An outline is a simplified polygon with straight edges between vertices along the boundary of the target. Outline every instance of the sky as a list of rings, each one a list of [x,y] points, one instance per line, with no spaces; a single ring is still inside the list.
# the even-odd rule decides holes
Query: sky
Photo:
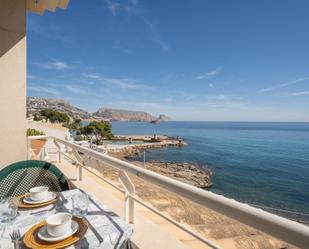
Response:
[[[154,1],[130,0],[71,0],[67,9],[54,12],[46,12],[42,16],[29,13],[27,17],[27,95],[67,100],[74,105],[89,111],[95,111],[100,107],[146,111],[154,115],[165,114],[171,116],[173,120],[196,121],[309,121],[309,1],[293,0],[226,1],[220,0],[158,0]]]

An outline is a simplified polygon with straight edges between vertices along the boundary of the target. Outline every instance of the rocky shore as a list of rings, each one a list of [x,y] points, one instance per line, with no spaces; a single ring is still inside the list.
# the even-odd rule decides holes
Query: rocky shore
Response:
[[[145,168],[166,176],[200,188],[210,188],[212,184],[211,181],[211,177],[212,173],[210,169],[203,169],[197,165],[191,164],[189,163],[171,162],[153,161],[145,164]]]
[[[212,186],[211,177],[212,173],[211,169],[207,168],[203,168],[200,166],[195,164],[184,162],[167,162],[156,160],[151,161],[144,164],[136,154],[130,154],[132,155],[117,153],[108,153],[113,156],[130,162],[136,165],[150,170],[155,172],[172,178],[191,185],[195,186],[199,188],[207,189]]]

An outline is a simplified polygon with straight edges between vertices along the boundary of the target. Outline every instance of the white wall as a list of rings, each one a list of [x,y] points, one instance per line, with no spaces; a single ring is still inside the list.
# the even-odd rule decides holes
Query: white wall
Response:
[[[26,0],[0,0],[0,169],[13,162],[27,159],[26,127]]]

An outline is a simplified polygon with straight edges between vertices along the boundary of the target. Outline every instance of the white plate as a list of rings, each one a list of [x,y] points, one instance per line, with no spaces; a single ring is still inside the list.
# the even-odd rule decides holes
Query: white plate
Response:
[[[55,237],[48,234],[46,225],[40,228],[38,232],[38,237],[42,240],[48,242],[55,242],[63,240],[71,236],[75,233],[76,233],[79,227],[79,225],[77,221],[72,220],[71,230],[66,233],[66,234],[59,236]]]
[[[57,193],[52,192],[48,192],[47,195],[46,199],[44,200],[39,201],[35,201],[30,198],[30,196],[26,196],[23,200],[24,203],[29,204],[39,204],[50,201],[56,198],[57,197]]]

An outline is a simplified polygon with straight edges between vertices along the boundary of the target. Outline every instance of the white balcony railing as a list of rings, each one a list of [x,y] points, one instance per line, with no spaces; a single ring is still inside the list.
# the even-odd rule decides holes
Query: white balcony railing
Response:
[[[53,141],[57,149],[57,160],[61,161],[62,150],[61,145],[72,150],[74,156],[79,163],[77,173],[79,180],[82,180],[82,170],[87,168],[82,167],[84,166],[82,155],[92,158],[121,171],[120,180],[125,190],[124,191],[115,186],[119,190],[125,193],[126,198],[125,211],[126,220],[129,222],[134,222],[134,200],[148,208],[152,211],[163,217],[213,248],[219,248],[218,246],[191,230],[185,227],[146,204],[135,195],[134,188],[127,173],[138,177],[146,181],[156,185],[162,188],[175,193],[180,196],[213,210],[238,221],[298,247],[303,248],[308,248],[309,244],[309,227],[299,223],[273,214],[251,206],[202,189],[178,181],[151,171],[139,167],[135,165],[90,149],[55,137],[47,136],[35,136],[27,138],[29,141],[39,139],[48,139]],[[114,183],[108,182],[112,185]]]

